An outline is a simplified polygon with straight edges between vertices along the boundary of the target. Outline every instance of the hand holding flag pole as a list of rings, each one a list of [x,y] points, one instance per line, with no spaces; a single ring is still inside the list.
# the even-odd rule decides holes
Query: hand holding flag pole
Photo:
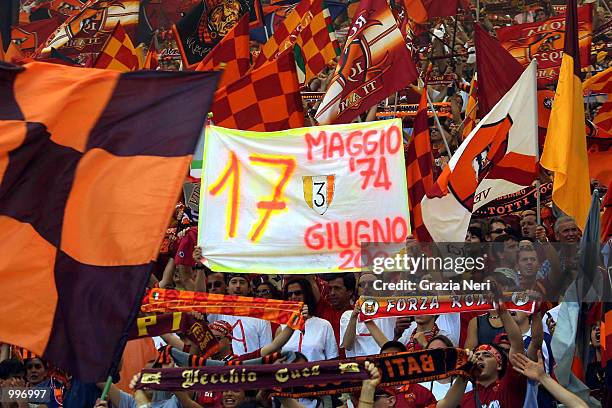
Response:
[[[442,137],[444,142],[445,148],[449,156],[449,160],[452,156],[452,154],[445,136],[445,134],[442,128],[438,117],[434,106],[431,100],[428,92],[426,88],[424,88],[422,92],[426,92],[427,99],[429,106],[433,113],[434,119],[436,126]]]

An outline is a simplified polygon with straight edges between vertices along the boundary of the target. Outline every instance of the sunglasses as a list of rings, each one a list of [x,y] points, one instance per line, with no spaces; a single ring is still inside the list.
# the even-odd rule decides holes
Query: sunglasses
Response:
[[[44,365],[36,363],[38,364],[29,364],[25,366],[26,370],[37,369],[42,369]]]
[[[499,228],[498,229],[492,230],[491,229],[490,233],[501,234],[505,232],[505,229]]]
[[[216,282],[209,283],[207,284],[207,288],[211,289],[214,288],[221,288],[223,285],[224,284],[220,281],[214,281]]]
[[[259,295],[270,295],[271,293],[272,292],[268,289],[263,289],[265,290],[260,290],[256,292]]]
[[[373,282],[367,281],[363,281],[365,282],[360,282],[358,285],[359,288],[365,288],[369,287],[373,285]]]
[[[302,290],[298,290],[296,291],[288,291],[287,294],[288,297],[295,296],[299,296],[303,295],[303,291]]]

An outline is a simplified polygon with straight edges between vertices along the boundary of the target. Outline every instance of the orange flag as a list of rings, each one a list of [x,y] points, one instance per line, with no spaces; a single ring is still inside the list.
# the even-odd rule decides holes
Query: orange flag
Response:
[[[554,173],[553,192],[553,202],[565,213],[575,218],[577,225],[581,228],[585,227],[590,205],[591,194],[585,128],[585,119],[582,83],[580,77],[580,59],[578,43],[577,18],[577,5],[576,0],[568,0],[566,19],[566,32],[564,49],[558,83],[548,126],[547,135],[541,159],[542,166]]]

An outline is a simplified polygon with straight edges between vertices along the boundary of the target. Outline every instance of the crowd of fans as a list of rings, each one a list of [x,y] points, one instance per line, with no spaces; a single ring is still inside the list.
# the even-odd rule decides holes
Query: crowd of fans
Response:
[[[98,399],[104,384],[85,384],[26,351],[4,344],[0,350],[0,387],[23,386],[54,389],[50,403],[38,404],[0,402],[0,407],[20,406],[77,407],[266,407],[307,408],[340,406],[365,408],[402,407],[554,407],[559,403],[569,407],[587,406],[584,401],[559,385],[554,375],[555,358],[551,344],[557,321],[558,303],[542,302],[534,313],[510,312],[499,302],[495,310],[482,314],[468,312],[410,317],[380,318],[360,323],[356,303],[359,296],[375,294],[373,284],[379,277],[370,272],[321,275],[250,275],[213,272],[202,264],[202,249],[195,246],[193,237],[197,232],[194,223],[183,222],[184,205],[179,205],[171,226],[178,229],[168,253],[161,256],[148,286],[303,302],[304,332],[256,318],[222,315],[196,316],[206,321],[221,346],[213,358],[223,360],[261,358],[279,350],[296,352],[295,362],[329,360],[388,353],[452,347],[469,349],[469,360],[474,363],[474,383],[460,376],[399,387],[380,387],[380,372],[371,364],[366,364],[370,377],[363,381],[361,392],[305,399],[272,398],[267,390],[186,393],[122,389],[111,385],[108,402]],[[550,243],[577,244],[582,232],[573,218],[557,214],[550,204],[542,209],[542,225],[538,225],[536,211],[528,210],[499,217],[473,218],[466,236],[466,243],[492,243],[488,254],[494,262],[485,276],[469,270],[465,276],[476,280],[492,279],[499,288],[506,290],[528,289],[559,297],[575,275],[578,254]],[[423,70],[431,61],[433,74],[452,74],[452,84],[429,87],[432,101],[451,103],[451,116],[441,118],[441,129],[431,123],[431,140],[437,175],[450,158],[443,140],[453,152],[461,142],[470,82],[475,68],[473,32],[476,13],[472,10],[457,18],[439,19],[413,39],[414,55]],[[609,392],[601,362],[600,320],[590,327],[590,360],[586,362],[585,381],[593,397],[605,406]],[[479,14],[480,23],[494,34],[494,29],[506,25],[545,20],[556,12],[550,3],[523,9],[517,15],[490,15],[485,7],[495,2],[482,2],[484,7]],[[584,74],[589,76],[610,66],[609,49],[610,38],[605,32],[593,38],[594,55]],[[408,91],[392,97],[362,115],[361,121],[377,120],[376,113],[396,104],[418,102],[418,94]],[[197,353],[197,345],[179,333],[163,335],[155,340],[157,346],[167,344],[179,351]],[[330,66],[308,85],[308,91],[324,92],[335,67]],[[603,0],[594,9],[594,30],[610,19],[611,14]],[[341,17],[334,22],[338,33],[346,33],[350,21]],[[305,112],[310,121],[317,103],[305,102]],[[593,118],[601,102],[587,105],[587,116]],[[604,193],[606,189],[593,179],[592,185]],[[405,129],[412,128],[411,118],[404,118]],[[548,182],[548,175],[541,173],[541,182]],[[174,61],[161,62],[171,69]]]

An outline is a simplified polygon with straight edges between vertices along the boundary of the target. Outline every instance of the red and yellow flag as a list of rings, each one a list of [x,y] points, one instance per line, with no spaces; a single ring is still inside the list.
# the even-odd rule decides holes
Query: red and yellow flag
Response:
[[[323,0],[302,0],[280,25],[276,27],[273,35],[264,45],[255,64],[256,68],[276,58],[285,50],[294,47],[296,61],[299,67],[304,73],[306,82],[313,78],[334,58],[339,54],[339,48],[328,9],[323,4]]]
[[[220,88],[243,77],[247,73],[250,68],[249,20],[249,15],[245,14],[236,24],[198,65],[195,69],[197,71],[204,71],[217,70],[221,69],[221,65],[225,64],[221,81],[218,86]]]
[[[585,226],[590,204],[590,183],[585,130],[585,119],[582,84],[580,77],[580,60],[577,31],[577,0],[568,0],[566,19],[566,32],[564,50],[558,82],[541,160],[542,166],[554,173],[553,194],[553,202],[565,213],[575,218],[580,229]]]
[[[138,53],[135,49],[132,42],[120,23],[117,23],[113,33],[109,38],[94,64],[94,68],[110,69],[122,72],[133,71],[139,69],[139,62]]]
[[[258,131],[277,131],[292,128],[302,127],[304,123],[303,107],[299,89],[294,59],[293,52],[285,52],[276,59],[251,72],[247,75],[228,85],[217,90],[212,108],[214,123],[219,126],[235,129]]]
[[[426,193],[433,185],[433,156],[431,150],[431,146],[428,119],[427,86],[425,82],[416,116],[414,120],[413,132],[413,136],[406,150],[406,169],[410,214],[410,218],[413,234],[418,241],[427,242],[431,242],[432,239],[423,221],[421,209],[421,202]]]

